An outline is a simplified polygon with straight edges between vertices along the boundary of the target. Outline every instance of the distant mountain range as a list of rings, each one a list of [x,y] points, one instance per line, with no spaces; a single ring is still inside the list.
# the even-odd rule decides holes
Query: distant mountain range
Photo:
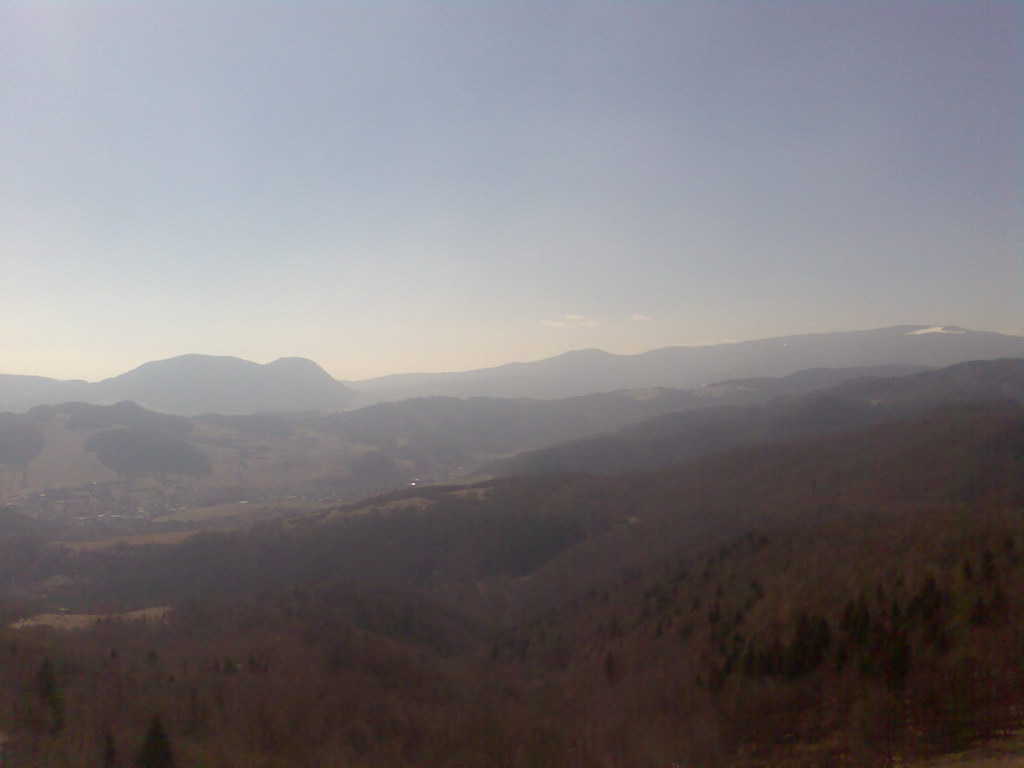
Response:
[[[0,411],[21,412],[38,405],[75,401],[105,405],[128,400],[160,412],[188,415],[205,413],[244,414],[270,411],[311,411],[336,412],[374,403],[429,396],[527,398],[552,399],[615,391],[665,387],[691,389],[726,380],[785,376],[808,369],[889,366],[942,367],[971,360],[1024,356],[1024,337],[968,330],[953,326],[907,326],[865,331],[800,335],[701,347],[668,347],[634,355],[617,355],[594,349],[576,351],[538,361],[455,373],[401,374],[360,381],[338,382],[310,359],[284,358],[263,365],[231,357],[188,355],[147,363],[127,373],[95,383],[19,375],[0,375]]]
[[[627,389],[666,387],[690,389],[729,379],[757,377],[782,377],[805,369],[893,365],[941,367],[971,360],[1024,356],[1024,337],[968,330],[955,326],[903,325],[874,330],[797,335],[744,342],[694,347],[668,347],[632,355],[617,355],[595,349],[575,351],[532,363],[512,363],[492,368],[455,373],[393,375],[361,381],[345,382],[364,397],[380,401],[437,395],[472,397],[476,396],[554,398]]]

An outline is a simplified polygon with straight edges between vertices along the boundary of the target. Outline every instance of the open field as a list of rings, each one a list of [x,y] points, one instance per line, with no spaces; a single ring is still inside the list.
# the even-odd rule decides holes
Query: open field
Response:
[[[197,523],[242,517],[251,518],[301,514],[316,511],[329,505],[319,502],[278,501],[257,503],[240,501],[172,512],[154,519],[159,522]]]
[[[44,626],[62,630],[83,629],[101,620],[114,619],[132,621],[157,621],[162,620],[170,609],[168,606],[159,606],[118,614],[74,614],[70,613],[40,614],[20,620],[10,625],[12,629],[25,629]]]

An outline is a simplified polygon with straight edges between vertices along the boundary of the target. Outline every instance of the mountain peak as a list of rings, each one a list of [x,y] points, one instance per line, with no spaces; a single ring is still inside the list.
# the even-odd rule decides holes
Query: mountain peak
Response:
[[[572,350],[556,356],[561,359],[591,359],[617,357],[614,354],[598,348],[586,348],[584,349]]]
[[[305,371],[314,371],[327,374],[321,366],[311,359],[295,356],[279,357],[278,359],[264,365],[269,368],[273,368],[282,370]]]
[[[352,398],[351,391],[333,378],[312,360],[295,357],[281,358],[271,363],[261,364],[235,357],[191,353],[146,363],[128,372],[92,385],[91,402],[107,402],[130,399],[152,410],[188,415],[210,412],[230,414],[265,411],[310,410],[336,411],[344,409]]]
[[[957,326],[921,326],[907,332],[908,335],[942,334],[951,335],[964,335],[970,332],[966,329]]]

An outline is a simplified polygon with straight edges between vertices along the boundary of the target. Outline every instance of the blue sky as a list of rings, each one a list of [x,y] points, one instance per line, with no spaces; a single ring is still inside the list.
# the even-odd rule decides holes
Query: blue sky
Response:
[[[75,2],[7,0],[0,13],[0,372],[97,379],[183,352],[230,354],[262,362],[289,355],[309,356],[342,380],[406,371],[454,370],[539,358],[586,346],[628,353],[664,346],[923,322],[1023,333],[1021,121],[1023,7],[1016,2],[498,2]]]

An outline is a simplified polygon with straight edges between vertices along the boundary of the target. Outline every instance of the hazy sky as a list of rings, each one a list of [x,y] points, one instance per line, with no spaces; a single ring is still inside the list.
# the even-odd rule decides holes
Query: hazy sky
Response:
[[[368,0],[364,2],[75,2],[4,0],[0,19],[0,372],[97,379],[183,352],[230,354],[262,362],[289,355],[309,356],[342,380],[403,371],[455,370],[539,358],[586,346],[632,353],[661,346],[920,322],[1024,333],[1022,245],[1022,2],[923,2],[551,2]]]

